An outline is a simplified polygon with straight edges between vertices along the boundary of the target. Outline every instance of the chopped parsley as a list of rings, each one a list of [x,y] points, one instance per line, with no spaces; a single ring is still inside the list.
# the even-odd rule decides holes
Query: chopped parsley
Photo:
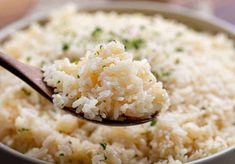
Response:
[[[40,64],[41,68],[42,67],[47,63],[44,61],[42,61]]]
[[[165,71],[167,72],[162,72],[160,76],[163,77],[170,76],[171,74],[171,72],[169,71]]]
[[[152,71],[153,75],[157,78],[160,78],[170,76],[172,73],[172,71],[163,71],[159,73],[160,72]]]
[[[78,64],[80,62],[78,61],[75,61],[71,63],[75,64]]]
[[[100,146],[104,149],[102,150],[106,150],[107,144],[105,143],[100,143]]]
[[[99,55],[99,51],[96,51],[95,54],[97,57]]]
[[[143,39],[139,38],[136,38],[132,39],[124,39],[123,42],[125,46],[126,49],[139,49],[142,45],[144,43]]]
[[[28,96],[32,95],[31,94],[31,92],[24,88],[22,88],[22,91]]]
[[[20,132],[28,132],[30,130],[27,128],[21,128],[17,130]]]
[[[58,80],[57,83],[58,84],[62,81]]]
[[[80,78],[80,76],[81,75],[77,74],[77,78]]]
[[[157,121],[158,120],[153,119],[155,120],[153,120],[150,122],[150,126],[152,126],[156,125]]]
[[[111,42],[115,40],[113,39],[108,39],[107,42]]]
[[[139,38],[137,39],[132,40],[132,44],[135,49],[139,49],[139,48],[143,42],[143,40]]]
[[[157,78],[161,77],[160,76],[158,72],[154,71],[152,71],[153,75]]]
[[[69,50],[70,47],[68,43],[64,43],[62,46],[62,49],[65,53],[65,51]]]
[[[100,36],[100,35],[103,31],[100,27],[96,27],[92,33],[93,34],[91,34],[93,38],[96,38]]]
[[[183,48],[181,47],[177,47],[175,50],[178,52],[182,52],[183,50]]]
[[[176,59],[175,60],[175,64],[179,64],[180,63],[180,59],[178,58]]]
[[[109,34],[113,36],[116,34],[112,31],[109,31]]]
[[[64,153],[60,153],[59,156],[64,156]]]
[[[181,37],[182,36],[182,32],[177,32],[176,35],[176,37]]]
[[[140,28],[142,30],[143,30],[147,27],[145,25],[141,25]]]
[[[28,62],[32,61],[31,60],[31,57],[27,57],[26,60]]]
[[[206,110],[206,107],[204,106],[201,107],[202,110]]]
[[[136,60],[140,61],[141,59],[141,57],[140,56],[136,56],[135,55],[134,60]]]
[[[157,31],[155,31],[154,34],[155,36],[159,36],[161,34]]]

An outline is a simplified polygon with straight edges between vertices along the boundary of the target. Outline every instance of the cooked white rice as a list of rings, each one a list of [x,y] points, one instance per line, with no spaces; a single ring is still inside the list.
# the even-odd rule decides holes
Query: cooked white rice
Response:
[[[72,6],[54,13],[50,18],[50,20],[44,27],[33,23],[28,30],[15,32],[10,39],[1,47],[5,52],[24,62],[41,68],[46,63],[52,63],[55,59],[69,58],[72,62],[79,59],[89,50],[101,43],[106,43],[114,39],[126,43],[127,51],[134,54],[136,59],[147,59],[158,80],[162,82],[170,97],[170,108],[165,112],[160,114],[156,122],[147,123],[143,125],[122,128],[118,127],[108,127],[85,122],[59,110],[55,110],[53,106],[28,86],[1,68],[0,85],[0,138],[1,142],[29,156],[56,163],[124,163],[128,164],[143,163],[183,163],[210,155],[235,144],[235,54],[234,43],[223,34],[214,35],[195,31],[180,23],[157,16],[146,16],[139,14],[123,14],[96,12],[98,13],[86,13],[82,12],[76,13]]]
[[[125,51],[124,45],[117,41],[113,41],[107,44],[100,45],[92,52],[88,52],[85,57],[78,62],[71,63],[68,58],[57,60],[52,64],[44,66],[43,70],[44,74],[44,80],[49,86],[54,88],[53,102],[58,108],[68,107],[75,108],[77,113],[83,113],[86,118],[94,120],[102,121],[102,119],[122,120],[130,118],[135,119],[143,119],[150,118],[154,115],[167,109],[169,102],[167,92],[162,87],[162,82],[156,82],[155,76],[151,73],[150,66],[146,59],[139,61],[133,61],[133,55]]]

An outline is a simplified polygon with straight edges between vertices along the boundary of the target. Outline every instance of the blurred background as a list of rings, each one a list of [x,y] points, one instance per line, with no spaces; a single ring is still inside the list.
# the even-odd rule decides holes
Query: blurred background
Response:
[[[63,4],[64,3],[69,2],[69,0],[0,0],[0,28],[2,28],[12,22],[16,21],[16,20],[39,11],[46,10],[52,7],[53,6],[59,6]],[[209,14],[214,15],[227,21],[234,24],[235,26],[235,0],[150,0],[152,1],[156,1],[164,3],[169,3],[183,6],[197,10],[205,14]],[[70,0],[76,2],[81,3],[85,1],[110,1],[108,0]],[[136,0],[128,0],[131,1],[138,1]],[[111,0],[114,1],[119,1],[117,0]]]

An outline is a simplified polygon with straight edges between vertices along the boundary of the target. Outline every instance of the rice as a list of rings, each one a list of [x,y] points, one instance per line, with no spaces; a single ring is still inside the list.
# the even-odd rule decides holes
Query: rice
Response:
[[[1,68],[0,85],[0,139],[2,143],[29,156],[54,163],[126,163],[130,164],[141,163],[184,163],[208,156],[231,146],[235,144],[235,64],[234,66],[235,56],[234,42],[222,33],[213,35],[208,33],[196,31],[176,21],[163,18],[159,15],[153,16],[146,16],[138,13],[124,14],[98,12],[94,13],[75,12],[75,8],[70,6],[53,13],[50,17],[50,21],[44,26],[34,23],[27,30],[15,32],[8,41],[1,46],[2,50],[21,61],[41,68],[45,65],[51,64],[56,60],[67,58],[72,62],[76,61],[83,57],[87,51],[92,50],[96,45],[106,44],[112,40],[119,40],[125,44],[127,52],[134,55],[134,60],[147,59],[151,66],[153,73],[168,92],[170,103],[169,109],[165,112],[160,112],[157,122],[153,122],[131,127],[108,127],[94,124],[80,120],[56,108],[25,84],[6,71]]]
[[[139,119],[143,119],[150,118],[154,115],[167,109],[169,102],[167,92],[162,87],[162,82],[156,82],[156,79],[151,72],[149,63],[145,60],[137,61],[133,61],[133,55],[125,52],[124,45],[117,41],[113,41],[104,45],[100,45],[92,52],[88,52],[85,57],[78,62],[71,63],[68,58],[60,60],[56,60],[54,64],[48,65],[43,68],[44,74],[44,80],[49,86],[54,88],[53,101],[56,106],[60,108],[67,107],[75,108],[77,113],[83,113],[85,118],[102,121],[104,119],[122,120],[128,117]]]

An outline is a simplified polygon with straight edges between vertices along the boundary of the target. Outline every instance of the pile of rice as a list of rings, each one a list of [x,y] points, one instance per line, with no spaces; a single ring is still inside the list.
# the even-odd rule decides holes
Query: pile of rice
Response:
[[[123,14],[99,12],[95,13],[75,12],[74,7],[67,7],[52,14],[48,23],[44,26],[34,23],[27,30],[14,32],[10,40],[1,45],[2,50],[21,61],[41,68],[46,64],[51,64],[55,60],[67,57],[72,62],[78,60],[98,44],[107,43],[111,40],[118,40],[124,43],[128,52],[134,54],[134,60],[147,59],[150,64],[154,74],[168,92],[170,100],[170,107],[166,112],[160,113],[157,121],[131,127],[108,127],[82,121],[60,110],[55,109],[52,104],[46,100],[24,83],[3,69],[0,70],[0,139],[2,143],[32,157],[56,163],[126,163],[130,164],[141,163],[145,164],[156,163],[183,163],[208,156],[235,144],[235,53],[234,42],[222,34],[213,35],[203,32],[198,32],[186,26],[175,21],[166,19],[159,16],[146,16],[139,14]]]
[[[102,119],[122,120],[128,117],[139,119],[143,119],[150,118],[161,111],[162,112],[166,110],[169,102],[167,92],[162,87],[162,82],[156,82],[155,76],[151,73],[150,66],[146,59],[139,61],[133,61],[133,55],[125,52],[124,45],[117,41],[113,41],[107,44],[100,45],[92,52],[88,52],[85,57],[78,62],[71,63],[68,58],[61,60],[57,60],[52,64],[48,65],[43,68],[44,76],[44,80],[49,86],[54,88],[53,101],[56,106],[60,108],[67,107],[75,108],[77,113],[83,113],[86,118],[94,120],[102,121]]]

